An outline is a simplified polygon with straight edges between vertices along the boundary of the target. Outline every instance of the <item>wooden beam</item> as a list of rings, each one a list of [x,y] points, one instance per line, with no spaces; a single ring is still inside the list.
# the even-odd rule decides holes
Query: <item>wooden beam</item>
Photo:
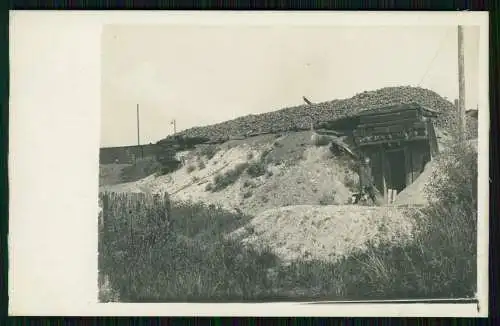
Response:
[[[383,187],[383,192],[384,202],[387,202],[387,196],[388,194],[386,176],[386,172],[387,164],[385,154],[385,150],[381,144],[380,146],[381,166],[382,173]]]
[[[462,142],[465,138],[465,88],[464,65],[464,56],[463,33],[463,26],[459,25],[458,28],[458,62],[459,84],[459,102],[458,100],[459,108],[458,116],[459,126],[459,141]]]
[[[412,152],[411,148],[407,145],[405,145],[403,151],[404,151],[405,161],[405,176],[406,182],[405,180],[406,186],[406,187],[410,185],[413,182],[412,177],[412,169],[411,158]]]

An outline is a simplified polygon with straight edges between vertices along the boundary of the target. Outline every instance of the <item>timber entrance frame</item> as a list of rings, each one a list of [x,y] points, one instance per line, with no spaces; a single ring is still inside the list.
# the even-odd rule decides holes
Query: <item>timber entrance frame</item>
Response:
[[[356,116],[356,126],[352,133],[354,142],[364,155],[370,158],[370,163],[375,185],[384,196],[385,202],[391,202],[394,196],[416,180],[423,171],[426,164],[438,154],[437,140],[432,120],[438,116],[437,112],[415,103],[408,103],[381,107],[364,111]]]

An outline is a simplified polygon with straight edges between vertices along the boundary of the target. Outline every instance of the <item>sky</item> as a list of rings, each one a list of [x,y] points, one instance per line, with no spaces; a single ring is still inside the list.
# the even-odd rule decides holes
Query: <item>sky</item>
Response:
[[[348,98],[360,92],[401,85],[419,86],[430,89],[452,101],[458,97],[458,51],[456,26],[422,27],[375,27],[233,26],[107,25],[102,32],[101,147],[137,145],[136,106],[140,107],[140,144],[155,142],[173,133],[172,119],[176,119],[178,131],[195,126],[212,124],[245,115],[262,113],[303,104],[302,95],[314,102]],[[475,109],[477,105],[479,27],[467,26],[464,30],[464,44],[466,91],[466,109]]]

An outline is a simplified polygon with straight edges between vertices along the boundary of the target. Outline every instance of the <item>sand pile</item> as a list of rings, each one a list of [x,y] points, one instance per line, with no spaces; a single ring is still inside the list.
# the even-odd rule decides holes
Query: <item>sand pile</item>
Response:
[[[395,205],[426,205],[428,202],[424,192],[426,185],[432,176],[433,172],[436,168],[435,161],[431,161],[426,164],[423,172],[419,176],[415,181],[398,194],[394,202]]]
[[[305,151],[301,160],[290,166],[271,166],[273,174],[260,180],[250,180],[254,184],[246,190],[249,197],[241,201],[245,211],[255,214],[276,207],[296,205],[323,205],[346,204],[352,195],[352,190],[346,184],[354,185],[357,181],[357,175],[332,157],[327,147],[309,147]]]
[[[441,169],[439,160],[444,158],[440,156],[429,162],[426,166],[424,170],[415,181],[401,192],[397,196],[394,203],[396,205],[425,205],[429,202],[425,194],[425,188],[431,180],[433,173]],[[472,139],[467,141],[477,152],[478,146],[478,139]],[[446,151],[449,147],[451,143],[450,139],[446,146],[448,147],[444,147],[439,151]]]
[[[268,246],[281,258],[286,261],[297,259],[310,259],[334,260],[365,248],[368,240],[376,244],[382,241],[389,241],[393,243],[400,243],[411,238],[414,227],[412,220],[395,207],[337,206],[322,206],[303,205],[279,208],[266,211],[254,218],[245,226],[233,232],[230,236],[254,247]]]

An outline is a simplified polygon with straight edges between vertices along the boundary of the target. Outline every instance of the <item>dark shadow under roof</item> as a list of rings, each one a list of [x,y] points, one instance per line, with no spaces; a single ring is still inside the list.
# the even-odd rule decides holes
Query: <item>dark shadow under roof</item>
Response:
[[[400,111],[411,109],[415,109],[420,111],[425,116],[436,117],[439,115],[439,111],[434,110],[417,103],[411,102],[413,103],[401,103],[390,105],[386,105],[368,108],[365,109],[360,112],[351,115],[347,115],[341,118],[320,123],[318,127],[320,128],[345,130],[348,129],[354,129],[359,123],[360,117],[365,116],[376,114],[381,114]]]

